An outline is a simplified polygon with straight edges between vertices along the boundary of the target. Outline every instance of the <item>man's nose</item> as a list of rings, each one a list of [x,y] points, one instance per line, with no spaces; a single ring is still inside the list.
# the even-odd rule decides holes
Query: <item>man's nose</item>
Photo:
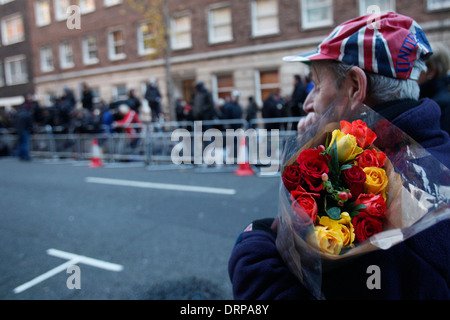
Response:
[[[308,95],[304,103],[303,108],[306,113],[309,113],[314,112],[314,90],[308,94]]]

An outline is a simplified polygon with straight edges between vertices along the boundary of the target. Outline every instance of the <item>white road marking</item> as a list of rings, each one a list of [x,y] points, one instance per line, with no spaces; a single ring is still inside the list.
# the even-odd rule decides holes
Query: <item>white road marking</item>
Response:
[[[70,253],[54,249],[47,250],[47,254],[64,259],[70,260],[33,279],[15,288],[13,291],[16,295],[34,286],[39,283],[44,281],[61,272],[65,270],[69,267],[76,264],[81,263],[85,264],[110,271],[118,272],[123,270],[123,266],[116,264],[75,254]]]
[[[46,254],[60,258],[68,260],[77,260],[81,263],[85,264],[110,271],[118,272],[123,270],[123,266],[116,264],[96,259],[75,254],[62,251],[55,249],[49,249]]]
[[[227,195],[236,195],[236,189],[230,189],[209,187],[195,186],[185,185],[171,184],[159,183],[136,181],[129,180],[111,179],[105,178],[87,177],[85,181],[88,183],[92,183],[110,185],[122,186],[143,188],[165,190],[167,190],[193,192],[207,193]]]

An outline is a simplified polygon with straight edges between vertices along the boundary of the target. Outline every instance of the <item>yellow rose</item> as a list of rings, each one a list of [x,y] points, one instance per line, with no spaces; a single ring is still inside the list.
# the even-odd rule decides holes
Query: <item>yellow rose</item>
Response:
[[[384,198],[386,198],[385,194],[385,190],[387,186],[388,182],[388,178],[384,169],[376,167],[365,167],[367,168],[363,168],[363,170],[366,174],[366,178],[365,187],[367,187],[369,193],[376,194],[382,194]]]
[[[334,255],[338,255],[343,247],[342,236],[341,232],[335,230],[331,230],[326,227],[320,226],[315,226],[315,232],[317,237],[318,243],[319,248],[322,252]]]
[[[341,220],[338,221],[341,227],[341,231],[343,234],[343,245],[346,246],[353,244],[355,237],[354,228],[351,222],[351,218],[348,212],[343,212],[341,215]]]
[[[326,227],[330,230],[334,230],[339,236],[342,240],[343,246],[347,246],[351,245],[354,241],[355,237],[353,225],[352,224],[350,215],[346,212],[342,212],[340,220],[334,220],[326,216],[320,217],[317,224]]]
[[[343,133],[339,130],[333,130],[332,137],[330,145],[332,145],[336,139],[338,158],[339,162],[342,163],[355,158],[364,151],[362,148],[358,147],[356,137],[350,134]]]

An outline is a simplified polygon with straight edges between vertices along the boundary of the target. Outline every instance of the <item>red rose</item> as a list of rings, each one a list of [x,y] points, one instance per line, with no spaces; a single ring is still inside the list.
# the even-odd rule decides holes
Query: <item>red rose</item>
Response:
[[[318,212],[318,207],[316,201],[313,197],[320,197],[320,194],[309,193],[304,190],[300,185],[298,188],[290,193],[293,199],[292,208],[297,215],[304,224],[307,225],[314,223],[316,219]]]
[[[379,219],[383,219],[385,216],[386,208],[386,204],[384,199],[382,195],[380,194],[376,195],[372,194],[360,194],[358,198],[355,202],[355,206],[361,204],[366,206],[366,208],[364,209],[359,210],[360,213],[364,212],[370,215]]]
[[[285,168],[282,179],[284,184],[288,191],[291,191],[296,189],[300,182],[300,173],[299,166],[297,165],[290,165]]]
[[[373,216],[365,212],[361,212],[351,220],[355,231],[355,235],[356,239],[360,242],[364,241],[373,235],[378,233],[382,231],[382,221]]]
[[[368,128],[366,123],[361,120],[356,120],[351,123],[344,121],[340,121],[341,127],[341,132],[355,136],[359,147],[364,149],[374,142],[376,140],[377,136],[372,130]]]
[[[383,152],[379,152],[374,149],[368,150],[370,149],[366,149],[362,154],[357,157],[357,161],[358,165],[359,166],[363,168],[368,167],[377,167],[382,168],[384,165],[386,157],[386,154]]]
[[[308,149],[301,152],[297,160],[299,164],[299,168],[301,176],[302,185],[311,191],[321,191],[323,188],[323,184],[322,175],[329,172],[328,163],[328,158],[324,155],[320,154],[320,151],[316,149]]]
[[[364,184],[366,180],[366,174],[363,170],[362,168],[353,165],[351,168],[342,171],[342,175],[341,176],[345,184],[348,188],[349,189],[353,199],[357,198],[363,191],[364,189]]]

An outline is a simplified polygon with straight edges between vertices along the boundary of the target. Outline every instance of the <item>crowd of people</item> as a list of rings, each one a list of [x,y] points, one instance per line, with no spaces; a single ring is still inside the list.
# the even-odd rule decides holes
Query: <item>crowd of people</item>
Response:
[[[80,100],[76,100],[74,92],[66,86],[61,96],[53,98],[50,106],[41,107],[31,94],[26,95],[24,103],[10,112],[0,106],[0,129],[5,129],[16,132],[27,145],[32,132],[45,132],[51,127],[52,132],[64,134],[73,133],[77,134],[120,133],[129,133],[135,129],[125,128],[131,124],[140,124],[147,121],[158,122],[165,122],[166,116],[162,110],[162,96],[157,85],[156,79],[151,78],[148,83],[144,98],[149,108],[148,114],[143,115],[142,100],[136,95],[134,90],[130,90],[126,99],[109,103],[102,101],[95,101],[93,92],[87,84],[83,82]],[[254,97],[249,97],[244,109],[240,92],[236,90],[227,96],[214,100],[211,92],[202,81],[195,82],[195,91],[189,102],[178,98],[175,104],[176,121],[234,120],[239,119],[246,120],[252,129],[253,125],[252,120],[259,118],[303,117],[306,113],[303,109],[303,103],[310,92],[314,89],[314,84],[309,75],[303,78],[296,74],[293,78],[293,87],[291,95],[283,96],[277,91],[272,92],[266,97],[261,106],[256,103]],[[440,105],[442,115],[441,126],[443,130],[450,132],[450,83],[448,73],[450,56],[447,48],[440,44],[435,44],[435,53],[427,63],[428,71],[422,75],[418,81],[421,89],[421,98],[432,98]],[[268,129],[295,130],[296,123],[273,123],[267,122],[264,127]],[[4,143],[0,147],[0,155],[7,155]],[[238,128],[242,125],[237,122],[229,126],[234,129]],[[77,107],[77,103],[81,104],[81,108]]]
[[[309,76],[302,79],[300,75],[295,75],[292,95],[284,97],[280,95],[279,91],[270,92],[263,102],[262,106],[258,105],[253,96],[248,97],[246,108],[243,108],[240,91],[236,90],[216,101],[213,100],[211,92],[205,87],[204,83],[200,81],[195,84],[195,92],[188,103],[184,100],[178,99],[176,103],[176,111],[177,121],[194,121],[217,120],[235,120],[242,119],[247,121],[252,128],[253,126],[252,120],[257,119],[259,114],[264,119],[273,118],[300,117],[305,115],[303,108],[303,104],[308,94],[313,88],[313,84]],[[281,123],[269,123],[265,124],[265,129],[288,129]],[[231,129],[235,129],[242,126],[237,122],[230,125]]]

